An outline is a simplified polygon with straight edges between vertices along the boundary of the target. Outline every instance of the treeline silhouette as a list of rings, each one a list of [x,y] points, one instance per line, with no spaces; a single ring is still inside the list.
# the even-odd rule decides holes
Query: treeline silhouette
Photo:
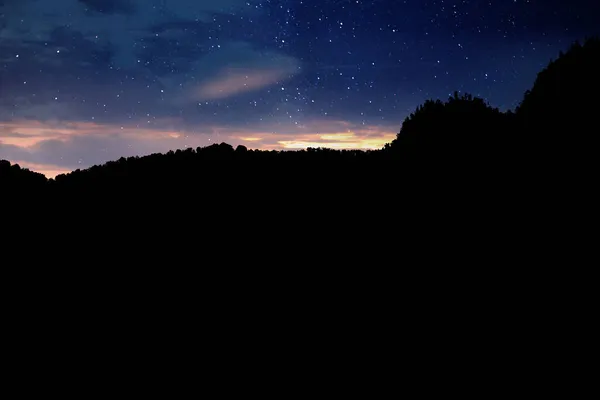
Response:
[[[262,309],[275,326],[281,317],[303,312],[334,323],[342,310],[353,320],[357,311],[373,318],[355,321],[367,329],[388,320],[390,325],[374,331],[398,333],[398,313],[402,330],[405,310],[419,310],[422,320],[436,320],[441,308],[452,321],[460,311],[481,329],[495,330],[497,323],[481,327],[481,316],[505,315],[505,302],[516,301],[528,321],[551,296],[534,292],[541,287],[564,296],[564,287],[552,281],[577,261],[578,247],[571,252],[567,236],[574,236],[578,246],[593,240],[593,234],[581,239],[571,220],[588,227],[592,208],[583,206],[596,196],[580,196],[581,187],[595,192],[595,168],[581,166],[595,161],[598,110],[600,41],[593,39],[574,46],[543,70],[515,112],[500,112],[481,99],[457,93],[446,101],[427,101],[406,118],[395,141],[377,151],[310,149],[298,151],[260,151],[224,144],[121,159],[49,179],[6,162],[0,163],[0,197],[3,227],[0,253],[6,287],[17,287],[13,303],[33,302],[31,309],[44,308],[48,301],[64,295],[64,305],[49,308],[50,321],[31,330],[37,336],[40,329],[54,330],[55,314],[72,307],[68,319],[79,326],[81,315],[95,317],[105,304],[112,302],[114,314],[123,316],[115,323],[136,322],[141,310],[154,318],[156,311],[195,324],[199,313],[201,329],[221,325],[221,320],[235,321],[236,326],[217,333],[228,338],[256,327],[237,318],[239,311],[253,319]],[[416,332],[433,342],[448,335],[442,332],[453,327],[444,323]],[[220,315],[216,323],[205,323],[206,312]],[[78,327],[75,332],[98,329],[96,324]],[[534,306],[523,307],[521,300],[535,299]],[[447,299],[465,299],[451,308]],[[157,323],[171,330],[171,321]],[[320,337],[321,325],[312,332]],[[302,309],[312,303],[309,313]],[[34,319],[28,311],[23,318]]]
[[[179,150],[145,157],[130,157],[57,177],[54,183],[60,187],[88,186],[95,182],[105,185],[130,179],[155,180],[147,176],[179,180],[180,176],[196,175],[202,179],[210,180],[229,163],[240,159],[261,169],[289,168],[300,165],[310,173],[329,162],[349,168],[364,161],[370,162],[393,154],[397,161],[428,168],[440,166],[452,167],[462,163],[479,162],[490,164],[497,161],[506,151],[515,150],[538,140],[540,148],[556,145],[560,141],[561,148],[570,143],[579,144],[598,129],[598,123],[588,123],[596,120],[598,90],[600,78],[600,39],[592,38],[581,44],[577,42],[539,73],[532,89],[526,92],[522,101],[515,111],[502,112],[486,103],[483,99],[456,92],[446,101],[428,100],[405,119],[398,137],[380,152],[321,149],[310,149],[302,151],[265,151],[247,150],[243,145],[235,149],[225,143],[204,148]],[[42,183],[41,177],[17,166],[11,168],[3,161],[1,178],[3,184],[13,183],[20,179],[33,185]],[[212,171],[193,167],[206,167],[213,164]],[[245,171],[236,171],[242,177]]]
[[[428,210],[437,214],[457,208],[490,209],[489,201],[514,203],[515,190],[533,193],[540,181],[556,179],[559,174],[567,181],[577,163],[592,161],[594,156],[581,157],[596,150],[600,85],[600,41],[593,37],[582,44],[576,43],[539,73],[534,84],[515,111],[502,112],[470,94],[455,94],[446,101],[428,100],[406,118],[395,140],[380,150],[367,151],[314,148],[297,151],[259,151],[223,143],[201,148],[170,151],[164,154],[124,158],[47,180],[41,175],[4,162],[0,163],[0,183],[5,199],[31,191],[57,212],[88,215],[93,203],[95,212],[107,216],[113,212],[152,215],[200,213],[206,218],[215,218],[231,212],[257,218],[306,219],[313,215],[361,220],[368,218],[391,222]],[[578,173],[578,179],[591,173],[588,168]],[[508,213],[505,206],[498,213]]]
[[[401,131],[393,142],[386,146],[384,150],[392,154],[406,166],[412,166],[415,171],[446,173],[459,173],[465,176],[471,176],[484,170],[488,171],[502,165],[509,141],[506,134],[515,128],[515,116],[511,111],[503,113],[487,104],[484,100],[468,94],[459,95],[457,91],[447,102],[429,100],[417,108],[417,110],[405,119]]]
[[[12,165],[8,160],[0,160],[0,185],[5,188],[21,189],[36,188],[40,188],[46,185],[49,182],[43,174],[31,171],[26,168],[22,168],[17,164]]]

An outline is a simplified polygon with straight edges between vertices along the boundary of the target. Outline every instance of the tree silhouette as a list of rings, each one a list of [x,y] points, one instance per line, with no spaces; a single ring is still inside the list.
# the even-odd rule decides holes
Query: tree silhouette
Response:
[[[566,53],[560,55],[558,59],[550,62],[548,66],[539,72],[532,89],[525,93],[523,100],[515,112],[534,133],[551,128],[549,132],[554,133],[575,124],[580,128],[586,128],[585,123],[594,119],[593,111],[598,107],[597,94],[600,87],[600,39],[593,38],[585,41],[583,45],[578,42],[574,43]],[[595,128],[588,125],[585,131]]]
[[[527,91],[516,112],[519,124],[512,130],[519,135],[519,143],[524,150],[520,158],[527,161],[531,170],[537,170],[539,174],[561,176],[565,179],[570,179],[565,175],[578,176],[588,173],[593,167],[592,162],[595,158],[598,147],[597,143],[598,123],[597,115],[600,104],[598,97],[600,89],[600,41],[597,37],[585,41],[583,45],[577,42],[565,53],[552,62],[538,74],[532,89]],[[579,172],[574,175],[567,172],[577,167]]]
[[[356,202],[395,197],[413,182],[435,185],[445,181],[447,191],[457,191],[456,180],[463,180],[462,189],[476,190],[484,185],[497,184],[500,178],[511,183],[521,179],[522,187],[537,179],[537,175],[546,174],[558,164],[566,171],[566,165],[577,160],[593,161],[598,127],[596,117],[600,87],[600,40],[590,38],[582,45],[577,43],[540,72],[531,90],[527,91],[516,112],[501,112],[480,98],[456,92],[446,101],[428,100],[405,119],[395,140],[379,151],[339,150],[317,148],[295,151],[262,151],[221,143],[205,147],[189,148],[141,157],[124,158],[47,180],[42,176],[5,161],[0,162],[0,189],[11,188],[32,189],[71,205],[75,199],[112,204],[116,201],[138,202],[184,200],[196,208],[223,209],[250,202],[258,209],[268,204],[283,213],[289,205],[341,204],[350,199]],[[176,203],[173,209],[180,209],[182,204]],[[587,151],[590,155],[581,157]]]
[[[404,166],[413,167],[415,171],[444,174],[460,174],[481,172],[484,167],[488,168],[500,165],[506,148],[506,136],[513,118],[512,113],[503,113],[487,104],[483,99],[467,94],[460,95],[456,92],[446,102],[430,100],[417,107],[416,111],[406,118],[396,139],[384,150],[392,154]]]
[[[26,189],[39,190],[43,189],[47,182],[46,177],[42,174],[31,171],[25,168],[21,168],[19,164],[12,165],[8,160],[0,160],[0,188],[8,188],[24,190]]]

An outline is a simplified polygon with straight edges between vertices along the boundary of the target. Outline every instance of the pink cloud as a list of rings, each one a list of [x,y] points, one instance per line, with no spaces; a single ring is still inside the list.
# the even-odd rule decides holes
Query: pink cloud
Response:
[[[288,79],[293,73],[293,69],[289,68],[269,68],[250,70],[246,69],[226,68],[213,80],[202,85],[195,89],[192,96],[194,100],[209,100],[225,98],[238,94],[263,88]]]
[[[251,149],[272,150],[296,150],[311,147],[320,147],[338,149],[379,149],[394,139],[397,131],[397,127],[356,124],[344,120],[309,120],[302,125],[269,123],[253,127],[236,127],[212,125],[190,130],[180,129],[181,121],[162,121],[152,126],[141,124],[125,126],[87,122],[52,123],[26,120],[0,124],[0,159],[6,159],[51,177],[79,168],[85,168],[122,157],[139,156],[189,147],[203,147],[215,143],[225,142],[235,146],[242,144]]]

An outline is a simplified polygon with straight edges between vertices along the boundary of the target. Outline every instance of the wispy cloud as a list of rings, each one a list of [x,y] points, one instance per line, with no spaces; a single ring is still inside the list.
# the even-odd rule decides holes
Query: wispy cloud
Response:
[[[25,40],[25,42],[46,42],[50,40],[55,29],[66,26],[75,31],[81,32],[87,38],[107,39],[114,47],[117,52],[115,62],[124,67],[137,67],[136,55],[131,52],[137,40],[148,36],[152,27],[170,21],[198,21],[209,22],[216,13],[230,14],[243,13],[255,13],[256,9],[249,0],[206,0],[198,1],[172,0],[165,2],[164,7],[151,7],[146,0],[21,0],[17,1],[0,2],[0,14],[6,15],[5,22],[0,28],[0,40]]]
[[[214,80],[201,85],[193,91],[193,100],[209,100],[225,98],[241,93],[252,91],[266,87],[287,79],[295,71],[285,68],[278,69],[274,68],[253,70],[247,70],[231,68],[226,68]]]
[[[286,81],[301,71],[301,63],[295,58],[275,52],[256,49],[248,42],[238,41],[225,44],[216,51],[195,61],[191,69],[197,72],[197,77],[190,81],[189,74],[172,74],[160,80],[167,88],[176,89],[183,87],[187,87],[183,95],[178,94],[173,101],[177,103],[194,102],[198,101],[224,99],[240,94],[257,90]]]

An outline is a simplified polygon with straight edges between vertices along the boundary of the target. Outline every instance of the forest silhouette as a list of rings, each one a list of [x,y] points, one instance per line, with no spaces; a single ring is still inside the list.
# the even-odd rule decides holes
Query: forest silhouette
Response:
[[[562,354],[590,341],[564,341],[566,331],[587,338],[592,290],[587,290],[586,263],[577,263],[581,248],[594,239],[585,229],[597,204],[582,208],[582,189],[594,192],[600,86],[600,39],[590,39],[576,44],[541,71],[515,111],[502,112],[470,94],[455,93],[447,100],[428,100],[405,119],[395,140],[379,150],[364,151],[317,148],[295,151],[259,151],[224,143],[117,160],[51,178],[0,160],[0,200],[3,226],[0,247],[7,315],[8,347],[19,355],[8,363],[23,388],[91,390],[125,380],[156,390],[156,383],[129,379],[167,369],[181,381],[196,382],[197,375],[219,376],[220,390],[235,386],[247,394],[257,386],[291,389],[290,376],[315,384],[343,375],[354,394],[358,375],[370,396],[383,390],[382,381],[396,382],[398,368],[388,366],[399,352],[418,362],[399,366],[417,378],[419,390],[439,387],[446,393],[466,388],[471,394],[520,388],[525,380],[538,387],[547,382],[547,368],[559,369]],[[275,384],[265,376],[268,362],[274,362]],[[305,374],[289,374],[291,364],[297,364]],[[231,378],[224,364],[241,372]],[[575,236],[576,246],[569,246],[567,236]]]
[[[597,113],[599,109],[600,75],[600,39],[592,38],[581,44],[577,42],[539,73],[531,90],[527,91],[515,111],[502,112],[475,96],[456,93],[446,101],[430,100],[421,105],[404,121],[396,139],[380,150],[364,151],[317,148],[295,151],[260,151],[223,143],[201,148],[170,151],[164,154],[124,158],[50,179],[5,161],[0,162],[0,186],[4,197],[35,198],[66,212],[77,210],[84,212],[93,204],[102,204],[104,210],[137,211],[160,204],[164,213],[190,209],[218,214],[227,210],[242,210],[238,214],[275,215],[290,219],[308,217],[311,210],[320,210],[319,216],[344,209],[344,215],[353,218],[389,218],[400,211],[397,201],[418,201],[421,209],[429,207],[437,209],[452,206],[457,193],[505,198],[510,187],[533,191],[530,180],[542,180],[551,173],[566,174],[578,163],[591,160],[580,155],[595,150],[594,141],[598,132]]]

